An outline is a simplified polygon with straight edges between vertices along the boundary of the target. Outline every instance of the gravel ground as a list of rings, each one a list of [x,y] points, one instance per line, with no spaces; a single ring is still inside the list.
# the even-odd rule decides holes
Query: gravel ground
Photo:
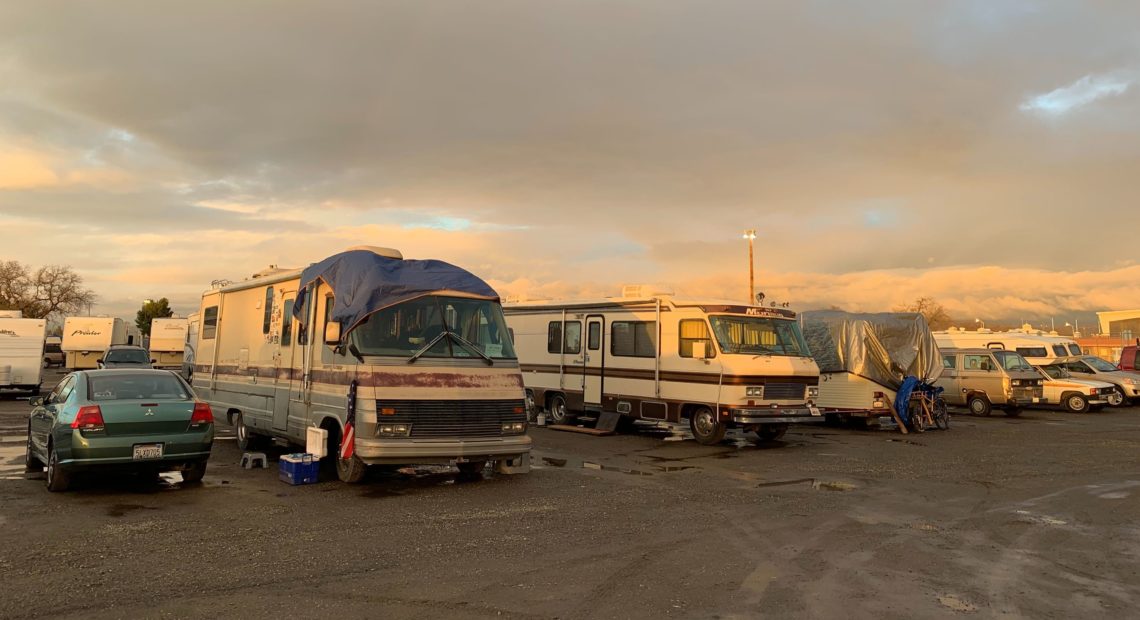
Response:
[[[739,436],[716,448],[668,440],[659,430],[602,438],[535,428],[534,470],[526,475],[464,480],[445,467],[375,474],[358,487],[332,482],[294,488],[277,481],[274,470],[241,470],[231,429],[222,423],[204,485],[182,487],[175,473],[156,486],[127,478],[83,480],[73,493],[48,494],[41,477],[22,474],[27,402],[4,397],[0,410],[0,617],[338,617],[789,618],[1133,617],[1140,602],[1140,466],[1140,408],[1079,415],[1034,410],[1017,419],[955,417],[952,431],[911,435],[821,427],[793,429],[782,441],[760,447]]]

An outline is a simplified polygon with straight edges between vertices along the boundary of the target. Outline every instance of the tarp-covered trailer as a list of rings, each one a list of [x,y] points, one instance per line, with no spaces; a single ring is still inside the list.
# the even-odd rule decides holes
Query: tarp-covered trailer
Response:
[[[821,372],[818,405],[830,419],[845,419],[862,424],[890,415],[899,390],[908,377],[916,377],[920,383],[932,384],[942,374],[942,361],[935,339],[923,316],[917,313],[850,313],[839,311],[816,311],[802,313],[804,336]]]

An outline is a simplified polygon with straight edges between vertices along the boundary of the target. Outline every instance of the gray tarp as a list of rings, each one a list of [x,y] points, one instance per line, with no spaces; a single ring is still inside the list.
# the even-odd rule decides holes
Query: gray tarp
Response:
[[[838,311],[814,311],[802,313],[804,338],[821,372],[851,372],[897,391],[906,376],[913,376],[932,384],[942,372],[941,357],[933,336],[923,316],[917,313],[873,313],[861,314]]]

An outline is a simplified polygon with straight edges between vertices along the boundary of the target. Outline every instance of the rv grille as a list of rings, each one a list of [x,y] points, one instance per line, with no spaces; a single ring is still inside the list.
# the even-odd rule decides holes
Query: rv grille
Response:
[[[476,437],[498,437],[502,435],[502,424],[508,422],[525,422],[527,418],[523,400],[452,401],[448,400],[377,400],[377,411],[380,415],[384,409],[395,409],[395,414],[377,416],[379,424],[411,424],[411,438]]]
[[[806,386],[802,384],[774,383],[764,384],[763,398],[766,400],[798,400],[804,398]]]

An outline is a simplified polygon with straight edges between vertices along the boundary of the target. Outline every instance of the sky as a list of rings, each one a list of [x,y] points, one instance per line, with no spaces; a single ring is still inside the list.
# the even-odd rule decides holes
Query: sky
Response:
[[[239,280],[268,266],[301,267],[358,243],[398,248],[408,257],[446,259],[483,277],[505,297],[592,297],[617,295],[622,284],[645,283],[689,297],[748,298],[746,229],[756,229],[756,289],[800,309],[888,310],[922,296],[935,297],[958,319],[1048,321],[1140,306],[1137,177],[1140,172],[1140,3],[1101,0],[695,1],[290,2],[235,0],[175,4],[110,0],[97,3],[11,2],[0,4],[0,259],[72,265],[101,298],[94,312],[130,317],[145,298],[167,297],[185,315],[215,279]]]

